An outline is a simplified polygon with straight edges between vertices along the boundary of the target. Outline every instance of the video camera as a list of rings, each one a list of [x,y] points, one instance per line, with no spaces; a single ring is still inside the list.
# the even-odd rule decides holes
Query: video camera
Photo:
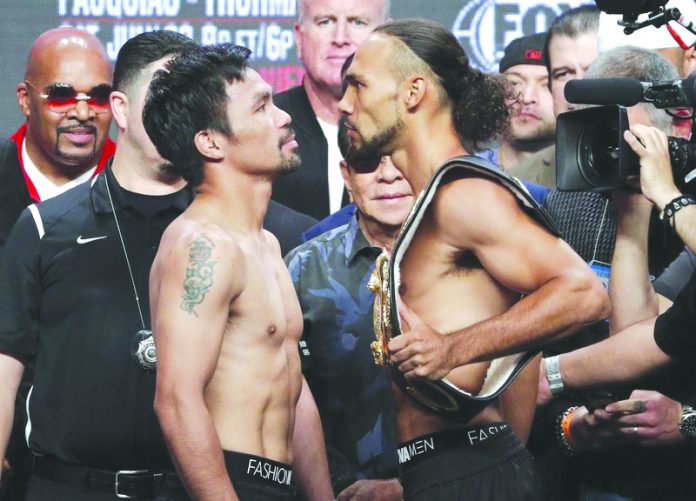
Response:
[[[562,191],[604,191],[623,185],[628,175],[639,175],[639,159],[623,138],[623,134],[629,127],[628,115],[625,107],[614,104],[566,112],[559,115],[557,123],[556,142],[556,180],[558,189]],[[696,195],[696,145],[683,138],[669,137],[668,143],[673,175],[677,187],[685,194]]]
[[[685,79],[672,81],[642,82],[636,79],[624,78],[572,80],[565,85],[565,99],[573,103],[606,105],[562,113],[557,117],[556,152],[557,187],[563,191],[601,191],[610,189],[624,184],[627,176],[639,174],[639,162],[637,156],[623,138],[624,132],[629,128],[628,117],[625,107],[641,103],[649,103],[660,109],[687,107],[696,108],[696,72]],[[596,0],[597,7],[610,14],[623,14],[623,20],[619,22],[627,34],[648,25],[661,26],[676,18],[680,24],[691,30],[692,25],[683,19],[677,9],[665,9],[668,0]],[[671,162],[675,183],[682,192],[696,195],[696,145],[682,138],[670,137],[668,142]],[[651,13],[646,21],[637,22],[638,15],[645,13]]]

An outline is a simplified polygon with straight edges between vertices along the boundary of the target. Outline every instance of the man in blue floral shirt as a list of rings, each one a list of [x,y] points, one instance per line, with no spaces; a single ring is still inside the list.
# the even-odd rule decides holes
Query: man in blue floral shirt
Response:
[[[387,500],[402,499],[402,490],[397,478],[398,466],[393,431],[395,416],[389,384],[382,367],[375,365],[370,348],[374,335],[372,325],[373,294],[366,286],[374,267],[375,260],[384,248],[390,249],[414,201],[411,188],[389,158],[377,159],[378,167],[342,160],[341,168],[346,188],[358,208],[347,224],[331,230],[305,243],[290,253],[286,259],[303,311],[304,331],[300,346],[303,371],[314,395],[322,420],[333,487],[339,499],[349,499],[355,496]],[[342,125],[339,131],[339,145],[344,158],[348,155],[345,131]]]

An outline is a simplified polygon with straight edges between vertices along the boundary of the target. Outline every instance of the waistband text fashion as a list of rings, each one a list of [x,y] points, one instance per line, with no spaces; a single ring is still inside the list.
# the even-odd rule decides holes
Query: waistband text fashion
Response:
[[[248,460],[248,464],[246,473],[250,476],[272,481],[281,485],[290,485],[292,477],[292,470],[281,466],[272,464],[268,462],[251,458]]]

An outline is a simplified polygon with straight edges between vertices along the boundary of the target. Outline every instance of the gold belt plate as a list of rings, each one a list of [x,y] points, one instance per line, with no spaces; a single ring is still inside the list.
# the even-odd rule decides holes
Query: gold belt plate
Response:
[[[373,307],[373,326],[376,340],[371,343],[371,349],[376,365],[386,365],[389,361],[387,345],[393,334],[391,320],[391,308],[389,294],[390,286],[389,259],[386,253],[382,253],[377,259],[375,268],[368,282],[367,286],[375,295]]]

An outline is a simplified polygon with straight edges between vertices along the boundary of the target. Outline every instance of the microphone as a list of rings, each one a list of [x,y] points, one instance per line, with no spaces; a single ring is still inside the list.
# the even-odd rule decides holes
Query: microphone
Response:
[[[696,106],[696,71],[686,79],[670,81],[644,82],[630,78],[582,79],[578,79],[567,82],[564,91],[566,100],[573,103],[604,105],[620,105],[628,107],[643,102],[647,102],[658,108],[692,107]]]
[[[645,88],[643,83],[638,80],[630,78],[607,78],[605,79],[577,79],[568,81],[565,86],[564,91],[565,97],[568,102],[575,103],[605,105],[620,105],[628,107],[640,103],[643,99]]]

